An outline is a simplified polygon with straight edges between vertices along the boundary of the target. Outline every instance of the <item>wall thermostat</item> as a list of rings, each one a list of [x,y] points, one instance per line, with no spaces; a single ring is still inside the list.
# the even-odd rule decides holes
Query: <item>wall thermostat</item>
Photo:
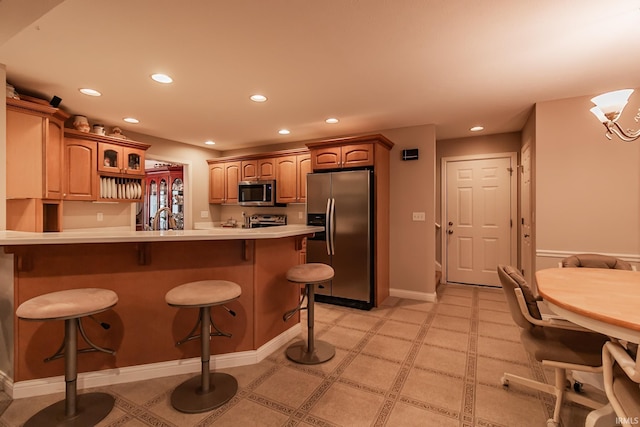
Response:
[[[402,160],[417,160],[418,158],[418,149],[404,149],[406,150],[402,150]]]

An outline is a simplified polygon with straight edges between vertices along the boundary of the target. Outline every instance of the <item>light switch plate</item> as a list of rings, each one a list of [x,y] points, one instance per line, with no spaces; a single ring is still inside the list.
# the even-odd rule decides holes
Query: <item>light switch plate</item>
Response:
[[[415,221],[425,221],[425,212],[413,212],[412,216],[412,220]]]
[[[200,213],[200,217],[203,218],[208,218],[209,216],[209,212],[207,211],[201,211]]]

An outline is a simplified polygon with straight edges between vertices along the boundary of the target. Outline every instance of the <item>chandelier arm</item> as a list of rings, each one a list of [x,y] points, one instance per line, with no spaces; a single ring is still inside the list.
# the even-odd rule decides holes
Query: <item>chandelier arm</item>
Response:
[[[607,127],[609,131],[615,134],[622,140],[626,142],[632,142],[640,138],[640,130],[633,130],[629,129],[625,131],[617,122],[614,122],[612,126]]]

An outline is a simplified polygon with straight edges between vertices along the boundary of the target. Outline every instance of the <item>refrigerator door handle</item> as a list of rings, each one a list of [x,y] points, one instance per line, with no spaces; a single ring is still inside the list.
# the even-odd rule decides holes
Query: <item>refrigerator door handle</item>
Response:
[[[331,255],[335,255],[335,200],[333,197],[331,200],[331,209],[330,222],[331,242]]]
[[[325,239],[326,243],[327,255],[331,255],[330,245],[331,233],[330,235],[331,228],[330,219],[329,221],[331,210],[331,206],[332,206],[330,197],[327,200],[326,212],[325,221]]]

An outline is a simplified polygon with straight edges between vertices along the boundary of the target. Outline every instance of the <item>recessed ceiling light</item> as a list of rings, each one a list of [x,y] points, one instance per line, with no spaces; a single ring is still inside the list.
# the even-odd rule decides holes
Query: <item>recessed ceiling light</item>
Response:
[[[286,129],[281,129],[277,132],[282,135],[286,135],[290,134],[290,131]]]
[[[210,140],[206,141],[203,143],[206,145],[215,145],[215,142]]]
[[[481,131],[484,130],[484,127],[480,126],[475,126],[470,128],[470,131],[475,132]]]
[[[250,97],[251,100],[255,102],[264,102],[267,100],[266,96],[258,94],[255,94]]]
[[[173,80],[170,76],[163,74],[158,74],[160,73],[151,75],[151,78],[155,81],[157,82],[166,84],[174,82],[173,81]]]
[[[139,123],[139,120],[135,118],[129,117],[127,117],[123,119],[123,120],[128,123],[135,124]]]
[[[340,121],[336,118],[328,118],[324,121],[329,124],[334,124],[339,122]]]
[[[85,95],[93,96],[97,97],[103,95],[98,91],[93,89],[87,88],[82,88],[78,90]]]

